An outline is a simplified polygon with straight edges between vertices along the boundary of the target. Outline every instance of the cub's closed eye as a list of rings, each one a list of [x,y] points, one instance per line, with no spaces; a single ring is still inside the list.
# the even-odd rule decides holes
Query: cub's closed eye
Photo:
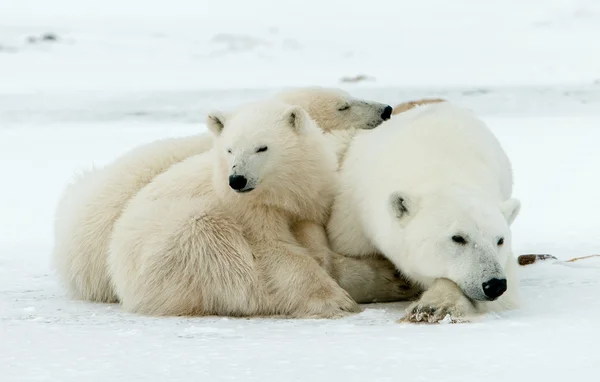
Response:
[[[256,151],[256,153],[266,152],[268,149],[268,147],[266,146],[263,146],[259,147]]]
[[[350,107],[350,105],[345,105],[337,110],[342,111],[344,111],[349,109]]]
[[[497,243],[498,246],[502,246],[504,243],[504,238],[500,238]]]
[[[466,239],[462,236],[458,235],[454,235],[453,237],[452,235],[452,241],[459,244],[463,245],[467,243]]]
[[[227,149],[227,153],[231,154],[232,152],[232,150],[231,149]]]

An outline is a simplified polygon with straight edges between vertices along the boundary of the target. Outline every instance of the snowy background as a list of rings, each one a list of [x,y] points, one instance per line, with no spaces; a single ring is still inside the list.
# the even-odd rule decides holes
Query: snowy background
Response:
[[[118,307],[68,300],[50,269],[53,212],[60,192],[75,170],[95,164],[106,164],[124,151],[157,138],[190,134],[203,129],[204,114],[213,107],[225,108],[295,85],[341,86],[357,96],[392,104],[421,97],[442,97],[473,109],[492,127],[515,164],[515,196],[522,200],[523,210],[514,225],[515,253],[550,253],[562,260],[600,252],[600,48],[600,2],[596,0],[451,0],[305,0],[301,1],[265,0],[100,0],[1,0],[0,5],[0,313],[0,381],[378,381],[558,381],[597,378],[599,355],[597,344],[600,339],[600,261],[552,262],[520,268],[524,303],[521,309],[465,325],[417,326],[394,323],[403,313],[404,304],[368,305],[363,313],[343,320],[242,320],[222,318],[151,318],[125,314]],[[365,75],[369,80],[356,83],[341,82],[341,78]]]

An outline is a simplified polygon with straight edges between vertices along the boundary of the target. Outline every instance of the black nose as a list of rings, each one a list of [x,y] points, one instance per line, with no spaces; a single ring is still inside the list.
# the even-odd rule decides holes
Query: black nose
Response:
[[[229,184],[231,188],[238,191],[244,189],[244,188],[247,184],[247,180],[244,176],[238,175],[231,175],[233,176],[229,176]]]
[[[506,279],[499,279],[493,278],[488,281],[483,283],[482,285],[484,293],[490,300],[494,300],[502,295],[507,289],[507,283]]]
[[[388,105],[388,106],[385,107],[381,115],[381,117],[385,122],[385,120],[389,120],[391,117],[393,109],[392,107]]]

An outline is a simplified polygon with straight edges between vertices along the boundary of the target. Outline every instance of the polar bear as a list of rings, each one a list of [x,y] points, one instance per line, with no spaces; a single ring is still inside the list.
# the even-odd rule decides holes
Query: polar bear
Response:
[[[108,261],[110,274],[117,295],[126,311],[151,315],[221,315],[238,316],[279,315],[287,317],[338,317],[359,310],[359,306],[295,239],[292,226],[304,221],[324,226],[337,188],[338,159],[324,133],[303,108],[275,100],[264,100],[242,106],[228,115],[214,113],[209,115],[207,125],[216,138],[214,147],[208,152],[191,157],[160,174],[131,199],[116,223],[110,243]]]
[[[63,192],[55,212],[55,246],[53,250],[53,259],[59,277],[73,297],[98,302],[118,302],[117,297],[111,285],[106,264],[107,250],[115,222],[130,199],[159,174],[187,158],[210,150],[213,146],[213,136],[209,132],[193,136],[161,140],[138,147],[120,157],[106,167],[86,172],[76,178]],[[321,128],[329,133],[331,149],[340,156],[357,129],[372,129],[391,117],[392,108],[388,105],[354,98],[343,90],[315,87],[285,90],[276,95],[278,99],[305,108]],[[379,271],[372,269],[372,276]]]
[[[382,252],[411,280],[426,289],[421,299],[409,306],[405,321],[438,322],[448,314],[456,320],[465,319],[489,310],[501,310],[518,307],[518,282],[516,274],[516,261],[511,250],[511,225],[520,211],[520,202],[512,196],[512,170],[510,161],[497,140],[485,124],[470,112],[447,102],[418,107],[397,115],[374,130],[359,133],[350,144],[340,174],[340,192],[335,200],[327,229],[332,249],[338,253],[359,257]]]

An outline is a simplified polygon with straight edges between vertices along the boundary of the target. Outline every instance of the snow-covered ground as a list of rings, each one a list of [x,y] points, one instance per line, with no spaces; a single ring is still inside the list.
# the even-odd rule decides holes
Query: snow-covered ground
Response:
[[[596,0],[513,0],[491,1],[469,0],[308,0],[283,2],[279,0],[114,0],[92,1],[70,0],[4,0],[0,6],[0,42],[3,52],[0,75],[1,88],[13,92],[83,88],[94,89],[139,89],[257,88],[301,84],[335,84],[341,77],[362,74],[375,77],[377,84],[385,86],[460,86],[591,83],[600,77],[600,57],[595,47],[600,27],[600,3]],[[59,39],[55,42],[27,43],[25,38],[53,32]]]
[[[313,381],[558,381],[596,378],[600,356],[596,346],[600,338],[600,261],[592,259],[573,263],[549,262],[520,268],[524,305],[518,311],[486,317],[482,322],[459,325],[417,326],[394,323],[403,313],[403,303],[366,306],[363,313],[341,320],[289,320],[206,318],[149,318],[123,313],[118,306],[71,301],[57,282],[50,266],[53,212],[59,193],[76,169],[109,162],[127,149],[158,138],[190,134],[203,129],[203,119],[208,108],[225,107],[270,94],[282,87],[311,84],[342,86],[358,96],[393,104],[421,96],[441,96],[476,110],[494,130],[513,161],[516,179],[515,196],[522,200],[523,210],[514,225],[515,253],[550,253],[562,260],[600,252],[600,150],[600,52],[596,47],[600,34],[600,4],[595,0],[509,0],[494,2],[468,0],[382,1],[320,1],[284,2],[272,0],[234,1],[141,1],[19,0],[0,3],[0,196],[0,381]],[[371,75],[375,80],[355,84],[341,83],[340,78],[359,74]],[[27,37],[55,33],[59,40],[28,43]]]

